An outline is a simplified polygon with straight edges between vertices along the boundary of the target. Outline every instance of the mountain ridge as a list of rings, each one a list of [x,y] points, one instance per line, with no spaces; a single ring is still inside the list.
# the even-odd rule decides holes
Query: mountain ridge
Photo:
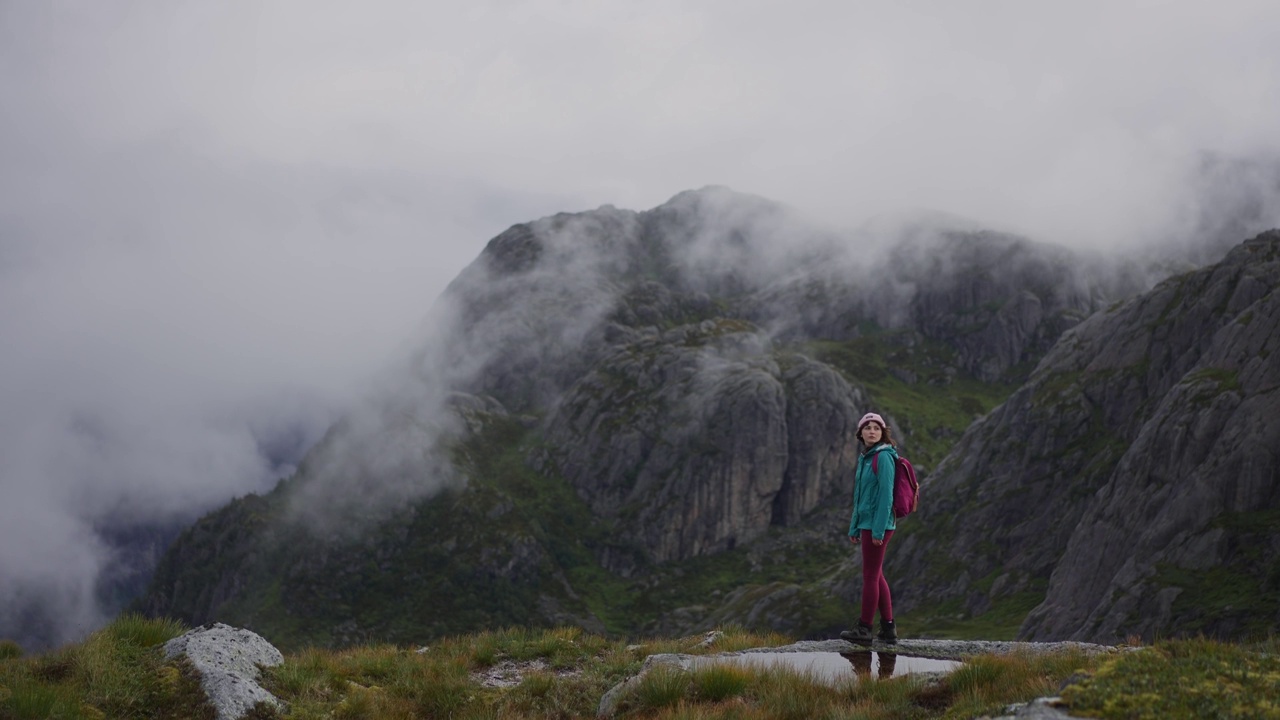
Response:
[[[925,511],[905,522],[890,565],[937,582],[903,581],[901,605],[926,621],[957,613],[996,622],[1011,634],[1046,596],[1052,565],[1024,532],[1007,536],[1031,555],[1023,572],[1000,574],[978,539],[965,542],[969,555],[949,560],[932,526],[949,532],[974,491],[951,477],[964,462],[947,451],[1011,411],[1005,398],[1052,393],[1062,383],[1036,374],[1084,319],[1144,289],[1141,272],[1014,236],[969,231],[884,239],[850,259],[832,232],[806,225],[781,205],[715,188],[682,193],[665,205],[638,213],[610,207],[519,224],[496,236],[450,286],[435,312],[450,322],[415,356],[411,379],[360,422],[331,434],[295,475],[266,497],[244,499],[210,516],[177,541],[140,606],[150,614],[278,629],[293,640],[337,645],[514,623],[567,623],[619,633],[692,631],[715,619],[816,636],[846,623],[857,583],[839,519],[847,500],[852,421],[870,406],[882,410],[927,478]],[[289,503],[308,494],[338,520],[364,529],[346,536],[289,522]],[[342,449],[377,448],[377,461],[341,462]],[[441,608],[443,615],[425,621],[402,618],[414,604]],[[1076,504],[1098,489],[1090,475],[1066,495]],[[1071,528],[1049,528],[1050,543],[1066,544]]]

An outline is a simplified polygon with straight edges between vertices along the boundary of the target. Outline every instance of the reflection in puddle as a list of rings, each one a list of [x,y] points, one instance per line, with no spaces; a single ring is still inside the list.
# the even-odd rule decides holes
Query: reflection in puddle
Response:
[[[923,672],[950,672],[962,664],[957,661],[864,651],[846,653],[826,652],[748,652],[732,655],[697,658],[694,667],[724,662],[763,668],[782,667],[798,672],[811,674],[818,680],[833,684],[853,678],[885,678]]]

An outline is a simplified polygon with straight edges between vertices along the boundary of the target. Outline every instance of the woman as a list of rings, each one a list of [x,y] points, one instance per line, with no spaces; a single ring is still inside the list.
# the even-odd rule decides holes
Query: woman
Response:
[[[881,416],[875,413],[868,413],[859,420],[856,433],[862,447],[855,473],[854,506],[848,534],[852,545],[861,546],[863,566],[863,589],[860,621],[855,629],[841,632],[841,639],[868,646],[873,643],[872,624],[877,609],[881,617],[878,639],[886,643],[897,643],[890,589],[882,571],[885,550],[896,527],[892,510],[894,478],[897,453],[890,431]]]

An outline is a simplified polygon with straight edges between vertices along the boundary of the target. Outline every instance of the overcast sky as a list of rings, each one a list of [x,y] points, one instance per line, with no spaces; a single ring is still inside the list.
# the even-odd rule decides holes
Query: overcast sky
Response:
[[[101,516],[126,510],[139,519],[167,518],[269,486],[289,458],[414,337],[431,302],[489,238],[512,224],[562,210],[653,207],[680,191],[715,183],[782,201],[824,222],[850,227],[875,214],[930,207],[1071,246],[1108,247],[1176,234],[1197,209],[1187,181],[1204,152],[1230,158],[1274,157],[1280,148],[1280,2],[886,2],[691,0],[243,1],[0,1],[0,607],[22,586],[60,593],[83,627],[97,621],[83,597],[104,557],[91,528]]]

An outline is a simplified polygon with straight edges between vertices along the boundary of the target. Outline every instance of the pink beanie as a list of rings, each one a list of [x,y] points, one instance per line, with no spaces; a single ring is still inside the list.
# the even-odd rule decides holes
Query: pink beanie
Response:
[[[870,422],[877,422],[883,430],[887,426],[882,417],[878,414],[869,412],[860,419],[857,426],[857,432],[860,432],[864,426]]]

